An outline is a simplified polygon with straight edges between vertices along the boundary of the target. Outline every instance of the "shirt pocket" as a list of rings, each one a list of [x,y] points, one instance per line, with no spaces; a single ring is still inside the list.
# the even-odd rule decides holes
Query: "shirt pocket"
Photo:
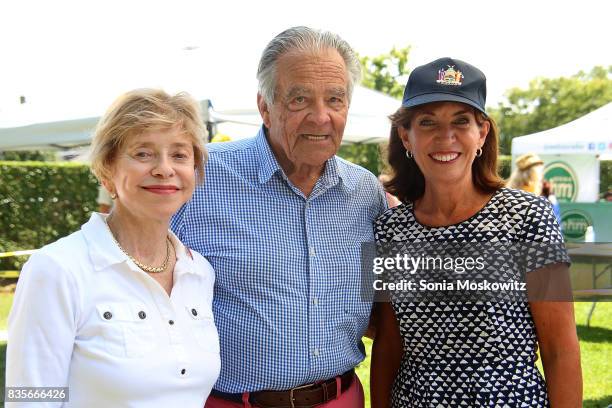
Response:
[[[126,357],[131,358],[143,356],[155,348],[156,344],[156,338],[150,321],[151,317],[150,310],[144,305],[140,303],[105,303],[96,305],[97,312],[102,322],[102,328],[105,346],[107,351],[111,354],[120,357]]]
[[[194,304],[190,305],[186,305],[185,310],[189,317],[191,324],[192,331],[197,342],[205,352],[218,353],[220,352],[218,333],[215,324],[212,312],[209,308],[206,308],[200,304]]]
[[[345,298],[342,305],[342,311],[346,328],[348,328],[348,332],[351,337],[360,338],[362,333],[365,332],[368,326],[373,303],[364,301],[357,297],[353,298]]]

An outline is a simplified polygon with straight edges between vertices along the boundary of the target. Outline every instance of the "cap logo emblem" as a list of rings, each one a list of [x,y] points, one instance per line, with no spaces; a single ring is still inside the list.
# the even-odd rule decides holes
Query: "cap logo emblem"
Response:
[[[449,65],[447,69],[442,69],[444,68],[439,69],[438,74],[438,78],[436,82],[440,84],[445,85],[457,86],[462,85],[461,79],[465,78],[464,77],[463,73],[455,68],[454,65],[452,66]]]

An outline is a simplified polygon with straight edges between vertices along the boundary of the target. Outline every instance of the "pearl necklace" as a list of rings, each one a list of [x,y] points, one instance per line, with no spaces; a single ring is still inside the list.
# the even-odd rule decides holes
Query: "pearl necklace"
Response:
[[[157,267],[146,265],[142,263],[136,259],[125,250],[118,242],[108,224],[108,216],[105,220],[106,225],[114,241],[124,254],[128,256],[139,268],[146,272],[153,273],[160,273],[165,271],[168,265],[170,256],[170,250],[169,237],[166,237],[166,258],[161,266]]]

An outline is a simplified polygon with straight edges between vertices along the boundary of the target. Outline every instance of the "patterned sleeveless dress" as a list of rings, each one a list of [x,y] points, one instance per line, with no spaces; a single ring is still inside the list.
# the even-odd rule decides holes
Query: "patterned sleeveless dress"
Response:
[[[528,302],[415,302],[395,301],[391,298],[403,341],[404,355],[393,389],[392,408],[453,407],[548,407],[549,403],[544,379],[536,367],[536,331]],[[377,220],[375,230],[377,243],[391,243],[395,241],[416,242],[544,242],[559,243],[564,241],[549,201],[518,190],[501,188],[477,214],[460,223],[443,227],[430,227],[420,224],[415,218],[411,202],[390,209]],[[529,270],[534,270],[547,264],[558,262],[570,262],[564,249],[555,258],[531,262]]]

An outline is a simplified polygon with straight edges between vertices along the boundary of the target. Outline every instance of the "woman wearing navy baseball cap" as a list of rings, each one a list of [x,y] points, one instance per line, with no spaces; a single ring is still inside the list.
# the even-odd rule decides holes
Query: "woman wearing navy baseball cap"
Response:
[[[506,187],[497,173],[498,138],[496,126],[485,110],[486,78],[479,69],[458,59],[442,58],[414,69],[407,81],[401,108],[393,115],[388,157],[391,178],[385,183],[386,190],[401,200],[402,204],[385,212],[376,222],[376,237],[379,244],[407,243],[466,244],[516,243],[563,248],[543,255],[523,255],[523,269],[510,272],[527,278],[529,285],[535,276],[552,275],[554,284],[569,294],[569,259],[562,244],[563,238],[550,205],[540,197]],[[410,290],[387,293],[391,302],[378,304],[379,324],[373,347],[371,389],[372,407],[549,407],[581,407],[582,385],[579,350],[572,302],[551,302],[550,292],[532,291],[518,302],[487,298],[465,301],[458,290],[460,279],[454,285],[438,286],[433,292],[437,300],[424,303],[411,295]],[[546,381],[534,365],[540,350]],[[432,282],[437,281],[430,271],[426,277]],[[499,263],[499,270],[507,268],[508,263]],[[483,250],[483,263],[490,261]]]

